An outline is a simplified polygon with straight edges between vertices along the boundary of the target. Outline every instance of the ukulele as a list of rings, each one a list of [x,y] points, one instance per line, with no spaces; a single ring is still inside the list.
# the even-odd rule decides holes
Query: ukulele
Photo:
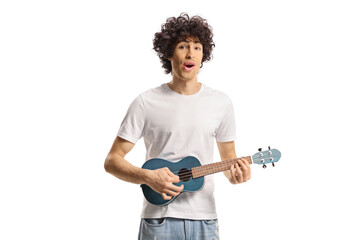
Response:
[[[202,165],[196,157],[192,156],[188,156],[175,163],[159,158],[154,158],[147,161],[143,164],[142,168],[152,170],[168,167],[170,171],[179,176],[180,182],[173,184],[179,186],[184,185],[184,188],[179,195],[173,197],[169,200],[164,200],[162,196],[145,184],[141,184],[142,189],[144,196],[149,203],[160,206],[169,204],[173,201],[183,192],[195,192],[201,190],[204,185],[204,176],[228,170],[241,158],[232,159],[210,164]],[[262,164],[265,169],[267,164],[270,163],[275,167],[275,162],[279,161],[281,154],[279,150],[268,147],[268,150],[264,151],[260,148],[258,152],[251,156],[245,157],[250,164]]]

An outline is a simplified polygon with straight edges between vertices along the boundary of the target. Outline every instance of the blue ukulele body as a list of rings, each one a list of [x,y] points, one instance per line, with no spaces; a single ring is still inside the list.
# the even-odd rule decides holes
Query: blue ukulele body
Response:
[[[157,158],[151,159],[145,162],[142,168],[145,169],[153,170],[161,168],[168,167],[170,171],[176,174],[177,173],[181,172],[187,177],[180,178],[180,183],[174,183],[174,185],[179,186],[184,185],[184,188],[182,192],[194,192],[202,189],[204,182],[204,177],[192,178],[191,168],[201,166],[200,162],[197,158],[192,156],[188,156],[175,163],[163,159]],[[178,196],[174,197],[170,200],[164,200],[161,195],[153,190],[148,186],[144,184],[141,185],[143,193],[147,201],[155,205],[166,205],[170,203],[176,199],[180,194]]]

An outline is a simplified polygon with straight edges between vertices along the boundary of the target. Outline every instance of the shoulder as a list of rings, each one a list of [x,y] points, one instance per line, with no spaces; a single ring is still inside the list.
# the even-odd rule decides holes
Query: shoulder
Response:
[[[150,99],[155,97],[157,96],[161,96],[166,94],[167,92],[165,86],[164,88],[164,84],[161,84],[161,85],[147,90],[141,93],[139,96],[142,100],[146,99]]]
[[[204,94],[205,96],[215,100],[218,101],[224,102],[226,103],[231,102],[231,100],[229,96],[224,92],[220,90],[216,89],[213,88],[206,85],[204,85]]]

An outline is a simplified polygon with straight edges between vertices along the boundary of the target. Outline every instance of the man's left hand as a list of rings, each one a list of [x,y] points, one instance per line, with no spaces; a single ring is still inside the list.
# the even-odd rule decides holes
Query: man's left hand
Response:
[[[228,177],[229,181],[233,184],[237,184],[241,183],[246,182],[251,178],[251,170],[250,165],[246,159],[244,158],[240,158],[240,160],[232,166],[231,167],[229,171],[230,171],[230,175],[228,175]]]

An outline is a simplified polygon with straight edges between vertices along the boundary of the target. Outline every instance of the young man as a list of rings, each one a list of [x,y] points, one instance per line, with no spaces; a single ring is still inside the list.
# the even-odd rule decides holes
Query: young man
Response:
[[[142,93],[132,102],[124,119],[121,124],[118,134],[105,161],[105,167],[106,171],[125,181],[137,184],[146,184],[159,193],[167,200],[178,195],[183,189],[183,185],[179,187],[173,184],[179,182],[179,177],[175,175],[167,168],[163,168],[155,170],[146,170],[134,166],[124,159],[126,155],[138,140],[143,136],[146,148],[146,160],[153,158],[160,158],[175,162],[187,156],[194,156],[200,160],[201,164],[207,164],[213,162],[213,154],[214,140],[216,140],[222,161],[237,158],[235,151],[234,142],[236,136],[234,113],[232,103],[228,96],[221,92],[206,86],[198,81],[197,74],[203,63],[211,59],[211,52],[214,46],[211,28],[204,19],[198,16],[190,17],[186,14],[182,14],[177,18],[169,18],[162,26],[161,32],[155,33],[154,48],[160,58],[166,73],[172,73],[172,80],[168,83]],[[213,175],[205,176],[205,185],[200,191],[192,193],[184,192],[173,202],[165,206],[152,205],[144,199],[139,235],[139,239],[169,239],[173,240],[194,239],[218,239],[218,225],[213,192],[214,186]],[[230,170],[223,173],[233,185],[245,182],[251,178],[251,169],[245,158],[241,158]]]

